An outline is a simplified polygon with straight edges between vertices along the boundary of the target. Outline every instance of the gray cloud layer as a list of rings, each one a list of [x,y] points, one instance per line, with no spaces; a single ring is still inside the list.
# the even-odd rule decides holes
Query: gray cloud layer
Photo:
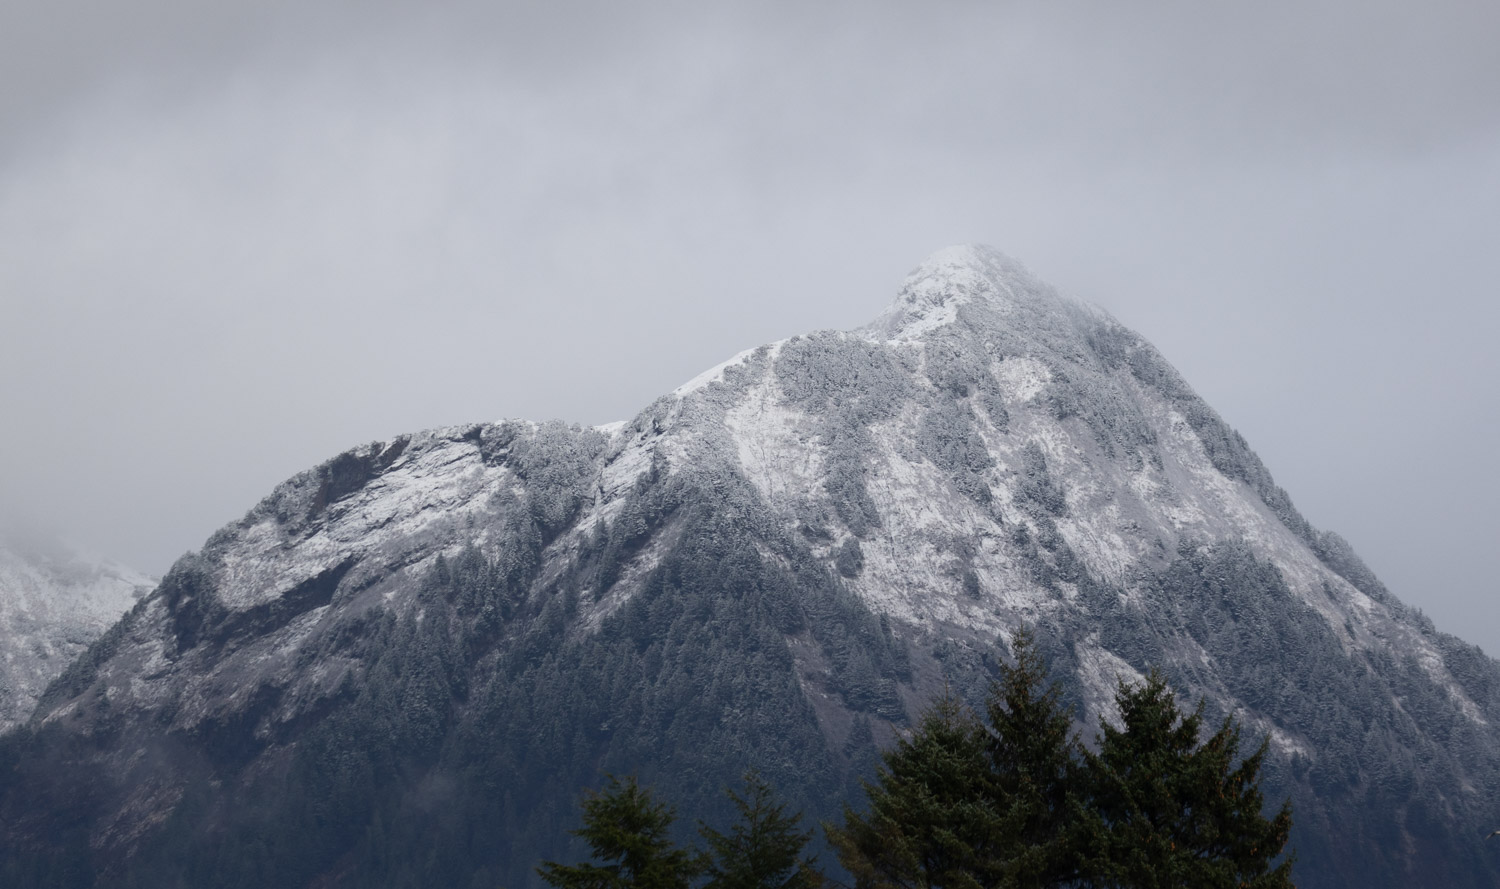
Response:
[[[14,7],[0,23],[0,412],[7,432],[0,493],[11,512],[38,513],[120,558],[156,572],[290,474],[357,442],[431,425],[508,416],[616,420],[738,349],[817,327],[855,327],[880,310],[909,266],[947,242],[989,241],[1148,335],[1252,443],[1315,523],[1343,532],[1400,594],[1464,637],[1500,651],[1486,556],[1498,537],[1495,321],[1500,192],[1500,6],[1472,3],[1173,3],[725,4],[146,2],[75,1]]]

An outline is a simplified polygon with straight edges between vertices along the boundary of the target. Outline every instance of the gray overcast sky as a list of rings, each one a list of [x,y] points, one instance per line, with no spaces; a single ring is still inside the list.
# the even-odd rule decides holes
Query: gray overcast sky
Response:
[[[926,253],[952,242],[990,242],[1146,335],[1247,438],[1314,524],[1344,533],[1400,597],[1428,611],[1441,628],[1500,652],[1492,558],[1500,540],[1495,282],[1500,275],[1500,5],[1481,2],[1042,3],[604,3],[8,0],[0,17],[0,503],[12,516],[37,515],[99,551],[156,573],[289,476],[357,443],[435,425],[513,416],[597,423],[621,418],[739,349],[815,328],[857,326],[875,315]]]

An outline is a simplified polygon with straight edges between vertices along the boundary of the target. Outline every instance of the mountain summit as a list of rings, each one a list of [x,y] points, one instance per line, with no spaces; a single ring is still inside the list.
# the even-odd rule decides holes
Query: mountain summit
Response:
[[[909,275],[892,305],[863,330],[879,341],[897,342],[916,339],[928,332],[957,321],[959,306],[983,306],[1002,316],[1028,310],[1031,317],[1055,313],[1064,305],[1075,305],[1035,277],[1018,262],[996,249],[983,245],[960,245],[935,252]]]
[[[1011,629],[1033,627],[1085,731],[1108,714],[1116,683],[1161,666],[1180,695],[1268,740],[1267,799],[1293,799],[1299,886],[1493,886],[1500,872],[1476,840],[1500,813],[1500,666],[1396,601],[1339,537],[1311,528],[1246,444],[1143,339],[1100,311],[1066,299],[996,250],[965,246],[935,253],[905,281],[894,304],[865,328],[795,337],[745,352],[654,402],[629,422],[598,428],[518,421],[449,427],[358,447],[293,478],[190,556],[47,690],[30,724],[0,751],[0,870],[66,885],[534,885],[536,860],[564,857],[577,792],[611,770],[657,785],[690,818],[725,816],[721,789],[752,764],[809,815],[830,816],[868,774],[876,755],[944,685],[977,702],[1003,659]]]

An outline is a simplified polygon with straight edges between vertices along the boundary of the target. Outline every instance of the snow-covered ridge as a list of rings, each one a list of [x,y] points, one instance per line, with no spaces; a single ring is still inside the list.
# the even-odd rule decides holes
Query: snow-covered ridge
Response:
[[[218,603],[231,610],[240,611],[260,605],[352,558],[366,562],[363,572],[381,571],[380,565],[409,562],[411,541],[427,538],[438,544],[433,553],[452,543],[451,533],[444,530],[484,511],[491,498],[508,484],[509,471],[486,463],[481,452],[480,427],[456,425],[351,450],[322,467],[291,479],[231,529],[222,546],[215,547]],[[330,481],[352,488],[329,493]],[[352,480],[339,482],[340,473],[347,473]],[[535,430],[534,424],[520,423],[526,430]]]
[[[729,368],[744,365],[752,356],[769,350],[772,355],[782,346],[785,340],[744,350],[725,361],[708,369],[674,389],[671,395],[678,398],[682,398],[723,379],[725,373]]]
[[[1084,327],[1114,321],[1061,296],[1014,260],[994,248],[968,244],[937,251],[908,276],[894,302],[874,322],[836,342],[907,349],[956,324],[997,353],[972,358],[990,400],[964,408],[981,421],[974,429],[994,465],[978,479],[994,499],[987,507],[955,492],[946,471],[921,454],[915,432],[949,394],[916,375],[900,411],[858,433],[869,437],[863,488],[882,521],[863,543],[870,570],[850,584],[873,608],[914,624],[940,623],[990,635],[1020,615],[1062,608],[1066,598],[1033,588],[1007,539],[1018,525],[1041,532],[1019,487],[1030,447],[1043,455],[1067,510],[1055,518],[1055,531],[1095,576],[1117,582],[1151,567],[1182,540],[1250,541],[1282,570],[1295,594],[1343,632],[1345,618],[1387,620],[1391,617],[1323,564],[1254,493],[1212,464],[1196,432],[1161,393],[1079,358],[1091,354]],[[258,607],[354,558],[361,576],[378,575],[472,542],[483,545],[497,498],[524,485],[511,470],[486,458],[482,442],[489,427],[454,426],[355,450],[338,458],[362,465],[370,476],[323,507],[312,507],[328,484],[326,467],[292,479],[242,521],[214,557],[219,604],[235,612]],[[580,514],[590,528],[613,518],[634,482],[661,455],[675,468],[723,460],[733,464],[788,521],[828,507],[825,481],[836,461],[823,450],[831,435],[828,419],[787,401],[776,380],[788,340],[743,351],[676,388],[656,413],[594,429],[612,442],[593,468],[595,499]],[[1098,441],[1098,430],[1073,414],[1125,411],[1107,422],[1137,421],[1151,456],[1129,470]],[[1406,636],[1423,649],[1422,660],[1472,715],[1476,714],[1427,644]],[[965,600],[959,587],[966,571],[988,592],[976,601]],[[955,538],[982,542],[957,561],[950,550]],[[513,427],[535,435],[539,425],[518,421]],[[925,372],[896,360],[902,374]],[[1366,643],[1386,632],[1357,634]]]

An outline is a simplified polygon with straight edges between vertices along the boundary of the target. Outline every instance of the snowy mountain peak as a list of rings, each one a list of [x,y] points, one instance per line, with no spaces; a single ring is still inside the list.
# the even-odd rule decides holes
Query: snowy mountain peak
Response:
[[[823,818],[931,698],[946,689],[980,702],[1017,626],[1034,630],[1082,727],[1108,714],[1118,680],[1163,668],[1182,702],[1202,701],[1209,721],[1232,715],[1265,750],[1268,802],[1291,798],[1297,812],[1298,886],[1448,889],[1500,885],[1500,871],[1471,838],[1500,815],[1485,788],[1500,786],[1500,665],[1401,606],[1341,539],[1311,527],[1246,443],[1143,338],[1100,311],[1065,297],[994,248],[962,245],[929,256],[876,321],[854,332],[818,331],[746,351],[653,402],[626,423],[591,428],[521,421],[448,427],[357,447],[294,477],[191,555],[44,690],[0,777],[0,873],[25,872],[76,859],[94,862],[101,884],[259,885],[274,866],[281,886],[393,886],[372,868],[401,867],[427,885],[539,885],[531,863],[566,851],[572,795],[601,769],[637,770],[692,817],[709,817],[746,762],[767,763],[795,806]],[[0,599],[0,639],[19,638],[18,663],[41,637],[6,617],[60,598],[23,593]],[[329,798],[342,801],[328,823],[304,816]]]
[[[897,342],[919,340],[930,332],[958,321],[960,307],[978,303],[1002,314],[1009,314],[1019,305],[1041,302],[1053,305],[1062,301],[1053,289],[1039,280],[1020,263],[995,248],[978,244],[950,246],[935,252],[908,275],[894,302],[862,331],[877,341]]]

